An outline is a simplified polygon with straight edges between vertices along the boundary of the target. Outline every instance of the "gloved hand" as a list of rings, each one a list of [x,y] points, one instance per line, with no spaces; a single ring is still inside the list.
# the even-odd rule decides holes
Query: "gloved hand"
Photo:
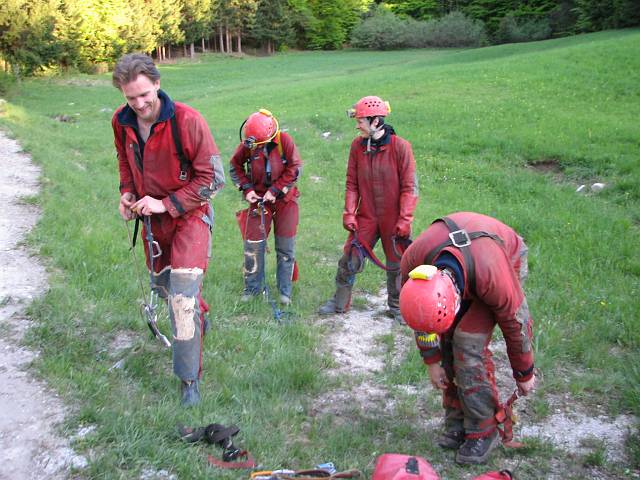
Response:
[[[400,219],[397,223],[395,229],[395,235],[398,237],[403,238],[407,238],[410,236],[411,232],[411,223],[407,221]]]
[[[348,231],[354,232],[358,229],[358,225],[355,214],[345,213],[343,213],[343,227]]]

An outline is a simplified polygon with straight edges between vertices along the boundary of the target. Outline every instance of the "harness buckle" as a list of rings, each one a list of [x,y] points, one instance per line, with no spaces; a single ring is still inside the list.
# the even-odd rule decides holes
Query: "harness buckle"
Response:
[[[461,229],[459,230],[453,231],[449,233],[449,237],[453,245],[458,248],[468,247],[471,244],[471,240],[466,230]]]
[[[187,172],[185,170],[181,170],[179,176],[179,180],[184,181],[187,179]]]

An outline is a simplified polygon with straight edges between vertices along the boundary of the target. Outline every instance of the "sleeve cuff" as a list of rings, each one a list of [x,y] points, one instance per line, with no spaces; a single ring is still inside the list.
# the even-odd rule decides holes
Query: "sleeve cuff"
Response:
[[[529,381],[534,375],[534,367],[533,363],[530,367],[525,370],[519,371],[514,371],[513,374],[514,379],[518,382],[523,383]]]

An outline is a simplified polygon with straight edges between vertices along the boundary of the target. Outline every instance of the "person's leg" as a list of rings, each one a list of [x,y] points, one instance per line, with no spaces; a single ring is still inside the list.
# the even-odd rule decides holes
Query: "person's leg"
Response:
[[[461,402],[464,414],[465,443],[459,449],[456,459],[457,463],[484,463],[499,440],[494,416],[499,404],[498,395],[495,380],[495,370],[488,347],[495,324],[491,311],[479,301],[475,301],[459,323],[453,336],[454,369],[459,398]]]
[[[331,315],[337,313],[344,313],[349,310],[351,302],[352,291],[356,276],[364,267],[364,258],[359,255],[356,248],[352,246],[354,234],[350,233],[343,247],[343,254],[338,263],[338,267],[335,278],[336,290],[333,297],[320,307],[318,311],[319,315]],[[369,225],[359,219],[359,228],[357,234],[358,241],[367,243],[373,248],[378,239],[377,233],[375,225]]]
[[[393,242],[392,238],[393,232],[385,232],[381,234],[381,240],[386,259],[387,275],[387,302],[389,309],[389,315],[400,324],[405,324],[404,320],[401,315],[399,306],[400,286],[400,257],[397,256],[393,246]]]
[[[442,365],[445,371],[447,379],[447,387],[443,392],[443,408],[445,409],[444,426],[444,432],[438,441],[439,447],[450,449],[457,449],[464,443],[464,415],[461,402],[458,397],[458,391],[455,382],[455,378],[453,366],[453,351],[452,338],[449,336],[443,336],[441,340]]]
[[[282,200],[277,201],[275,206],[274,223],[275,247],[277,258],[277,284],[281,302],[285,304],[289,304],[291,300],[292,288],[292,281],[295,262],[295,246],[298,222],[299,220],[299,210],[297,202],[294,199],[286,202]]]
[[[263,215],[259,207],[251,208],[247,218],[246,237],[244,244],[244,266],[243,270],[244,280],[244,289],[242,299],[244,302],[255,296],[262,294],[264,287],[264,268],[266,245],[266,240],[269,234],[273,213],[269,208],[265,207]]]
[[[211,233],[207,224],[200,218],[194,215],[193,217],[176,219],[177,226],[172,243],[172,264],[170,279],[168,303],[173,332],[173,372],[182,380],[182,404],[186,406],[194,405],[199,402],[198,382],[201,376],[202,358],[202,343],[203,327],[200,292],[203,278],[208,262],[208,250]]]

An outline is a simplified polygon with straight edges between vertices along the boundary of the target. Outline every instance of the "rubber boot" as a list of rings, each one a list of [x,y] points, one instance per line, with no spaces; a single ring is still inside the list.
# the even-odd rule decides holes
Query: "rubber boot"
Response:
[[[333,297],[321,306],[317,312],[321,315],[331,315],[344,313],[348,311],[350,306],[353,286],[355,282],[355,274],[351,273],[349,269],[349,258],[344,254],[339,261],[335,279],[336,287],[336,291]]]
[[[191,407],[197,405],[200,401],[200,395],[199,391],[198,380],[191,381],[181,381],[181,405],[186,408]]]
[[[330,315],[346,313],[349,308],[351,300],[352,288],[351,286],[343,286],[337,288],[334,296],[320,307],[318,311],[319,315]]]
[[[399,263],[395,262],[387,262],[386,266],[389,270],[386,271],[387,283],[387,290],[388,298],[387,302],[389,307],[388,316],[394,319],[398,324],[402,325],[406,324],[401,314],[399,306],[399,302],[400,288],[399,289],[400,276]]]
[[[456,462],[460,464],[481,464],[486,462],[492,451],[499,443],[499,435],[496,429],[492,434],[486,437],[482,438],[467,439],[459,449],[456,455]]]

